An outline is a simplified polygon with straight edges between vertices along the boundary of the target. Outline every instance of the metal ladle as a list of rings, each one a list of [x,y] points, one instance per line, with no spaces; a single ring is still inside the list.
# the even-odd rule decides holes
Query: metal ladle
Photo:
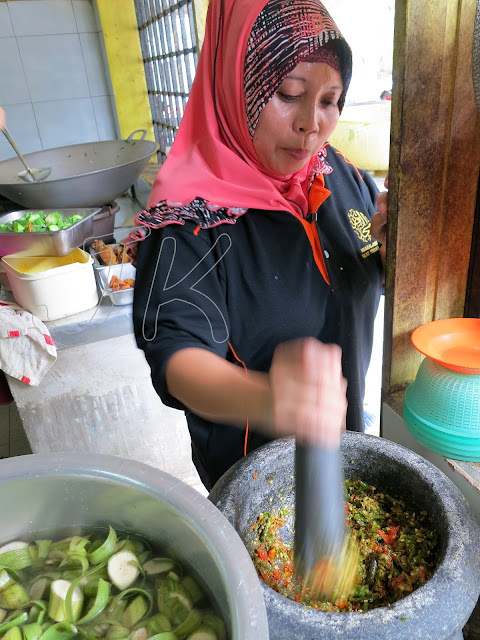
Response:
[[[25,159],[19,150],[6,126],[4,127],[3,132],[8,141],[13,148],[26,169],[26,171],[22,171],[17,174],[18,177],[28,182],[36,182],[44,180],[50,175],[52,169],[48,167],[39,169],[29,167]]]

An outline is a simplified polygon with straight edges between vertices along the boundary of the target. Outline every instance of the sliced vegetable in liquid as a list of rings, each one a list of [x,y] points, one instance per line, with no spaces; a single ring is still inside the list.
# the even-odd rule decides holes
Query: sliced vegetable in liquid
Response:
[[[110,527],[106,537],[99,537],[98,533],[86,536],[70,536],[57,541],[44,539],[29,543],[17,540],[0,547],[0,640],[227,640],[225,624],[215,611],[208,595],[193,575],[188,574],[177,560],[157,555],[147,541],[120,536]]]
[[[425,512],[417,513],[407,510],[405,503],[375,489],[359,479],[346,480],[346,522],[358,544],[360,558],[358,583],[350,597],[336,591],[331,602],[325,602],[309,589],[295,576],[292,547],[282,541],[278,531],[287,521],[289,514],[288,509],[282,508],[275,513],[264,512],[250,528],[256,535],[253,559],[259,577],[270,587],[285,597],[320,610],[337,612],[364,611],[388,605],[401,599],[425,583],[431,576],[435,568],[438,542]]]

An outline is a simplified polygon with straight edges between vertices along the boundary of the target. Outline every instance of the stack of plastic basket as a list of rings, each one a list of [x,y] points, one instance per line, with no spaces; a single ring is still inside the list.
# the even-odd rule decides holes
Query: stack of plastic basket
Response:
[[[407,427],[417,441],[432,451],[453,459],[480,462],[480,319],[460,318],[435,321],[421,326],[412,333],[412,342],[417,349],[426,356],[422,362],[415,379],[405,391],[403,419]]]

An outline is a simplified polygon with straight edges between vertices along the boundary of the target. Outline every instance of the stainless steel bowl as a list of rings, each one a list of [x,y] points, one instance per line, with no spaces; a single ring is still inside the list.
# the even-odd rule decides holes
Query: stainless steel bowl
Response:
[[[121,195],[131,187],[158,148],[158,144],[153,141],[145,140],[146,130],[136,130],[125,140],[115,140],[85,143],[44,150],[27,154],[25,158],[30,165],[39,167],[46,166],[53,167],[49,178],[40,182],[26,182],[16,175],[24,168],[17,156],[0,162],[0,193],[14,202],[29,208],[47,209],[52,208],[92,207],[111,202]],[[142,134],[140,139],[135,137],[138,133]]]
[[[72,532],[111,525],[121,530],[136,532],[157,544],[189,566],[203,578],[227,625],[230,640],[269,640],[265,606],[255,569],[241,540],[227,520],[205,497],[173,476],[145,464],[113,456],[82,454],[35,454],[0,460],[0,543],[26,537],[31,532],[60,530],[63,534],[67,526]]]

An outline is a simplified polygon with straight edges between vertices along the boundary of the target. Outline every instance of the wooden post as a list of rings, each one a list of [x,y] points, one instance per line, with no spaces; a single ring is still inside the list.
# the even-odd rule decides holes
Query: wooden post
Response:
[[[384,398],[388,403],[390,394],[405,387],[415,376],[422,358],[411,345],[410,336],[415,327],[435,319],[463,316],[480,161],[480,133],[472,81],[471,58],[476,0],[397,0],[395,20],[392,111],[389,187],[389,220],[386,276],[385,343],[382,389]]]

